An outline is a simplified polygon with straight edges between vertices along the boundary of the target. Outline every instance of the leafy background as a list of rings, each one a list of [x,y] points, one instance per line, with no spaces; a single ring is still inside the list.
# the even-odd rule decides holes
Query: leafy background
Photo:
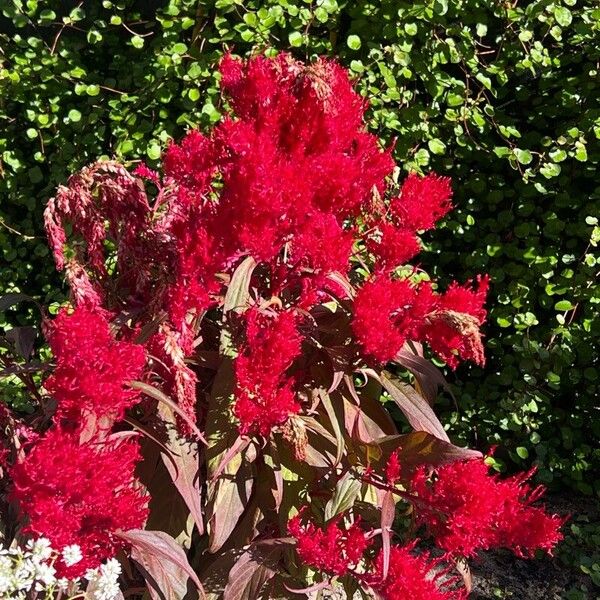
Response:
[[[422,265],[443,282],[467,279],[484,270],[493,277],[487,331],[488,367],[464,367],[448,375],[458,400],[442,399],[453,438],[484,449],[498,443],[494,466],[501,470],[538,465],[538,478],[552,488],[569,488],[586,495],[600,494],[600,460],[599,357],[600,187],[597,176],[600,160],[600,9],[593,0],[539,0],[525,3],[494,0],[391,0],[340,2],[333,0],[102,1],[0,0],[0,247],[3,256],[0,291],[24,291],[50,304],[62,300],[65,290],[53,269],[40,218],[46,201],[70,173],[101,156],[155,163],[169,138],[179,138],[189,126],[207,127],[221,116],[215,65],[227,47],[244,56],[254,51],[288,49],[301,59],[320,54],[334,55],[358,77],[359,90],[370,98],[369,125],[387,142],[395,141],[395,156],[404,169],[433,170],[453,177],[456,209],[436,232],[428,236]],[[23,312],[0,317],[11,321],[32,319]],[[586,566],[600,579],[600,558]]]

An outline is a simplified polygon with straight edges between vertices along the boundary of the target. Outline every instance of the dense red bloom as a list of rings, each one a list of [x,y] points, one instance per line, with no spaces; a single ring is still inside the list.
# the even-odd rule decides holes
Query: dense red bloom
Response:
[[[300,408],[293,390],[293,380],[285,374],[295,358],[300,354],[301,338],[297,328],[297,317],[290,311],[281,312],[274,316],[251,309],[245,314],[246,322],[246,341],[239,355],[235,360],[236,383],[234,412],[239,421],[239,426],[241,434],[253,434],[268,435],[274,426],[284,423],[290,414],[296,414]]]
[[[452,206],[450,201],[452,194],[449,178],[431,174],[422,177],[415,173],[410,173],[403,183],[399,197],[392,201],[391,208],[403,226],[413,231],[433,229],[436,222],[451,210]]]
[[[134,468],[140,457],[138,445],[132,441],[98,441],[79,444],[79,434],[56,427],[50,430],[35,443],[23,461],[14,465],[9,473],[12,483],[11,498],[17,502],[20,512],[28,520],[24,531],[35,536],[48,538],[55,549],[59,550],[71,544],[78,544],[81,548],[84,560],[69,568],[59,561],[58,566],[61,576],[79,577],[89,568],[96,568],[107,559],[114,556],[124,543],[114,534],[119,531],[142,527],[147,517],[147,499],[134,476]]]
[[[525,483],[529,473],[501,480],[496,476],[489,475],[488,469],[483,460],[473,459],[448,464],[435,469],[433,482],[429,482],[423,468],[415,474],[411,487],[432,509],[417,511],[417,520],[426,526],[440,548],[453,555],[474,556],[478,551],[496,547],[508,547],[519,555],[533,554],[537,548],[550,552],[562,537],[559,530],[565,520],[530,505],[543,493],[542,488],[533,489]]]
[[[417,287],[406,280],[393,280],[384,275],[368,281],[358,292],[354,302],[354,318],[352,324],[353,330],[365,354],[379,362],[384,363],[394,358],[407,340],[414,339],[418,329],[422,324],[426,315],[431,312],[434,300],[429,286],[423,284]]]
[[[308,215],[292,240],[289,261],[295,268],[302,267],[313,270],[319,273],[326,274],[336,271],[344,274],[348,271],[350,255],[354,237],[348,232],[343,230],[341,226],[332,215],[317,212]]]
[[[379,553],[375,561],[373,570],[366,578],[367,583],[381,596],[382,600],[465,600],[467,596],[465,588],[442,590],[449,585],[438,584],[439,577],[436,577],[436,569],[440,566],[435,562],[431,562],[427,554],[413,555],[412,551],[415,543],[405,546],[392,546],[390,553],[389,568],[387,578],[383,579],[383,550]]]
[[[420,244],[417,238],[413,232],[407,229],[394,227],[392,224],[385,223],[378,225],[376,234],[368,238],[366,244],[369,251],[375,255],[375,266],[376,270],[392,270],[413,258],[420,250]]]
[[[201,193],[207,190],[216,169],[216,158],[214,145],[211,140],[196,130],[191,130],[184,138],[180,144],[171,143],[162,158],[165,176],[173,179],[186,188],[195,192]]]
[[[327,574],[340,576],[346,573],[360,562],[366,549],[370,544],[357,521],[350,526],[340,525],[341,518],[336,519],[323,528],[317,527],[313,522],[301,523],[301,516],[297,515],[288,521],[288,531],[296,540],[296,551],[303,563]]]
[[[458,358],[465,360],[470,360],[482,366],[485,362],[484,351],[479,328],[485,320],[486,312],[484,305],[489,285],[489,277],[477,278],[477,286],[473,287],[469,284],[463,286],[453,283],[445,293],[438,297],[437,305],[435,311],[430,314],[419,335],[420,340],[427,341],[433,351],[437,353],[450,367],[455,368],[458,364]]]
[[[78,426],[83,426],[88,416],[92,415],[99,420],[103,417],[107,428],[122,417],[125,411],[139,400],[139,392],[128,387],[128,382],[140,378],[145,362],[145,352],[141,346],[113,339],[108,322],[102,314],[80,307],[70,313],[64,308],[48,328],[48,339],[56,361],[56,368],[44,385],[57,401],[56,421],[65,419]]]
[[[489,282],[487,277],[478,279],[478,287],[463,286],[453,283],[445,294],[435,294],[428,282],[415,285],[406,280],[394,280],[382,274],[369,281],[359,290],[354,302],[353,331],[365,354],[379,362],[384,363],[394,358],[407,340],[428,342],[432,349],[453,368],[458,365],[458,358],[472,360],[479,364],[485,363],[479,327],[484,321],[486,312],[483,306]]]

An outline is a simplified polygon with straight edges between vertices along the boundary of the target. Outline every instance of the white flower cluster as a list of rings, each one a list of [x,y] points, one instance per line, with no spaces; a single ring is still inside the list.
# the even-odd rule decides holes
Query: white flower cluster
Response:
[[[52,564],[52,557],[53,553],[48,540],[41,538],[35,541],[28,542],[25,550],[20,548],[0,549],[0,599],[20,600],[25,597],[27,592],[33,590],[39,592],[56,584],[55,570]]]
[[[57,579],[54,564],[60,554],[51,548],[50,542],[44,538],[33,541],[29,541],[24,549],[18,547],[0,548],[0,600],[25,600],[30,592],[37,592],[36,597],[40,600],[52,600],[59,594],[62,599],[67,600],[74,596],[81,597],[83,580]],[[97,600],[115,600],[120,594],[118,579],[121,572],[120,562],[111,558],[107,563],[94,570],[90,570],[85,574],[87,597]],[[83,559],[80,547],[76,545],[70,545],[62,549],[60,556],[66,566],[73,566]]]

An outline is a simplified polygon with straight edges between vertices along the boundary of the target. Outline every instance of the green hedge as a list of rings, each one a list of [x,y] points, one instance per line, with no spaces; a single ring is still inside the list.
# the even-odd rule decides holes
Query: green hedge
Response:
[[[301,58],[323,53],[338,56],[360,79],[360,89],[371,98],[371,127],[389,141],[396,136],[395,155],[409,169],[434,169],[454,178],[457,208],[439,231],[428,237],[424,265],[443,280],[465,279],[485,270],[493,277],[490,320],[487,328],[488,364],[485,370],[465,368],[449,376],[458,388],[459,413],[447,402],[454,434],[480,446],[499,442],[498,463],[540,464],[539,477],[546,482],[564,483],[592,493],[594,469],[600,467],[600,452],[593,449],[600,433],[597,403],[600,368],[594,346],[600,335],[599,299],[600,188],[597,181],[600,158],[600,11],[593,0],[543,0],[521,3],[492,0],[434,0],[337,2],[333,0],[222,0],[199,3],[195,0],[73,2],[42,0],[1,0],[0,47],[0,244],[5,262],[0,273],[0,289],[33,292],[49,302],[60,297],[60,287],[43,237],[41,213],[46,200],[69,173],[101,155],[154,162],[167,139],[181,136],[187,127],[209,125],[221,116],[214,65],[227,46],[240,55],[267,48],[288,49]]]

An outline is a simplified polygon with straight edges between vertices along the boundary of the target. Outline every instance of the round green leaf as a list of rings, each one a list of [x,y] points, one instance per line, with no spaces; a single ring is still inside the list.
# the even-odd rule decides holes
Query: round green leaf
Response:
[[[81,120],[82,116],[81,112],[75,109],[71,109],[68,114],[68,117],[70,121],[74,122],[78,122]]]
[[[558,24],[564,27],[568,27],[571,23],[572,19],[572,15],[571,11],[567,8],[563,6],[554,6],[554,16]]]
[[[161,146],[156,143],[152,143],[147,147],[146,152],[147,156],[152,160],[157,160],[160,158],[161,154]]]
[[[437,138],[433,138],[428,141],[428,146],[430,151],[434,154],[439,155],[443,155],[446,150],[446,146],[441,140]]]
[[[302,45],[303,41],[303,37],[301,33],[297,31],[294,31],[289,34],[288,39],[291,46],[295,47],[299,47]]]
[[[360,49],[362,44],[361,40],[359,36],[354,34],[352,34],[348,36],[347,40],[347,44],[350,49],[354,50],[358,50]]]

